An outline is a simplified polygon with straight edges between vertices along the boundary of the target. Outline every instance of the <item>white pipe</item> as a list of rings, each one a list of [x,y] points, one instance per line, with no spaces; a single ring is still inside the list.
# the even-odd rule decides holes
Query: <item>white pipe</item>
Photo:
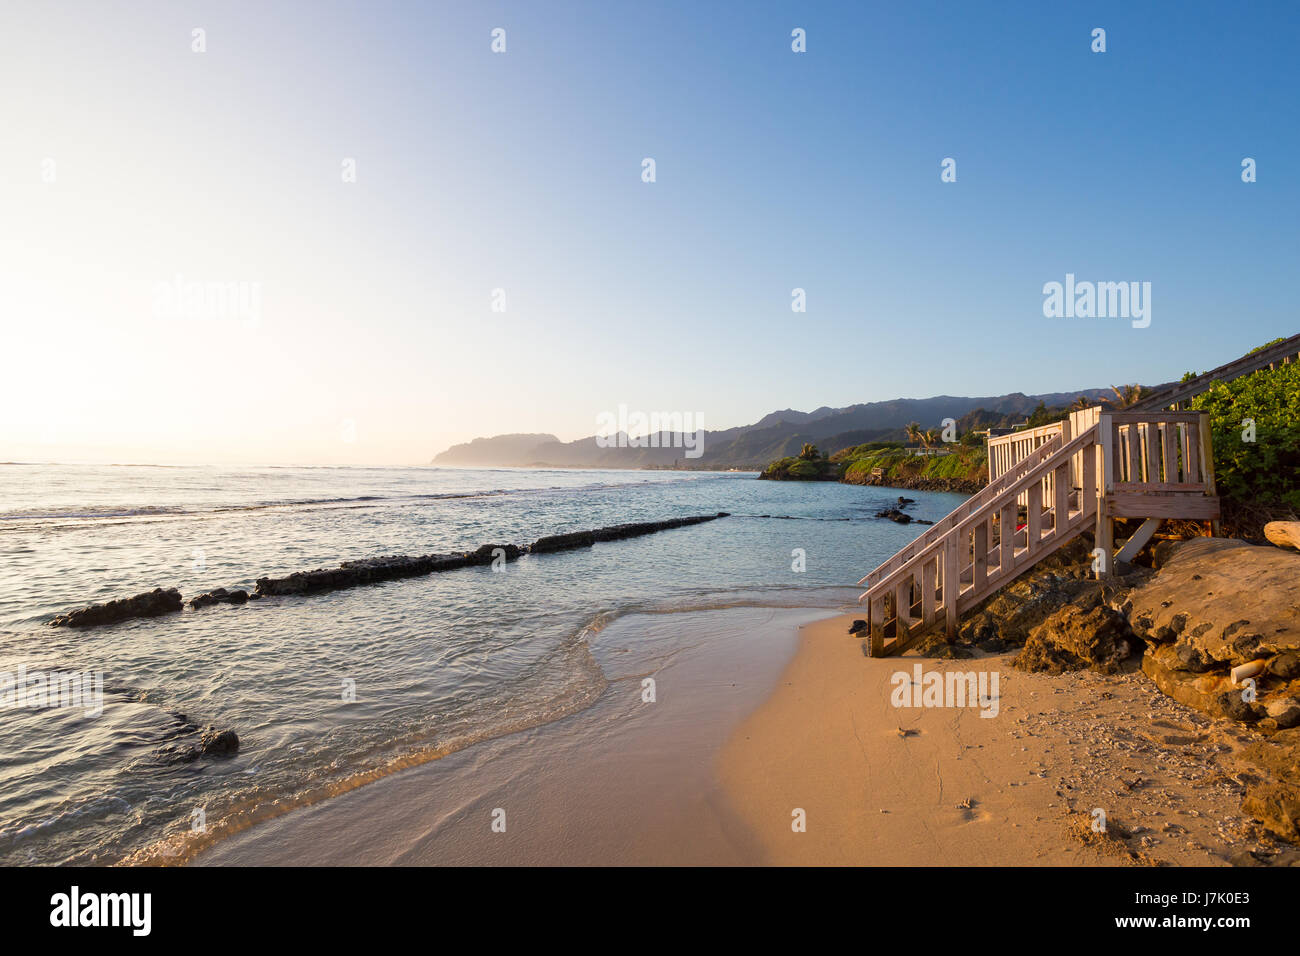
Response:
[[[1230,677],[1231,681],[1234,685],[1239,684],[1246,679],[1252,678],[1262,673],[1265,668],[1266,662],[1264,659],[1258,659],[1254,661],[1239,665],[1231,670]]]

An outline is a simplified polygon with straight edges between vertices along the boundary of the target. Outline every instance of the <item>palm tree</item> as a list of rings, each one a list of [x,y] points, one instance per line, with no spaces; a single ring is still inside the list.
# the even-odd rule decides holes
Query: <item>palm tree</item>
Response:
[[[1084,410],[1091,407],[1096,403],[1092,400],[1081,394],[1075,400],[1071,406],[1071,410],[1078,411]]]
[[[819,452],[815,445],[810,443],[804,443],[800,452],[799,458],[803,460],[812,460],[819,457]]]
[[[915,443],[920,443],[922,434],[920,426],[918,422],[912,422],[905,426],[905,433],[908,440]]]
[[[1117,398],[1111,403],[1118,408],[1127,408],[1136,404],[1147,394],[1147,390],[1137,383],[1119,386],[1112,386],[1112,390]]]
[[[940,443],[940,436],[937,430],[931,429],[925,431],[921,434],[920,439],[924,447],[927,451],[932,449],[936,445]]]

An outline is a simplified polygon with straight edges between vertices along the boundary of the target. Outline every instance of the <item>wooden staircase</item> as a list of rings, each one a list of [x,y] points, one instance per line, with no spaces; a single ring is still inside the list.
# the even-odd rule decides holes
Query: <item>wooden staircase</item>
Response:
[[[1128,545],[1144,544],[1163,518],[1218,519],[1207,418],[1202,412],[1107,412],[1095,407],[1074,412],[1066,422],[989,439],[990,484],[861,580],[868,587],[859,600],[866,603],[870,654],[875,657],[898,653],[942,623],[949,637],[955,636],[961,615],[1087,530],[1095,529],[1099,553],[1098,574],[1109,574],[1113,565],[1113,519],[1139,517],[1148,519]]]

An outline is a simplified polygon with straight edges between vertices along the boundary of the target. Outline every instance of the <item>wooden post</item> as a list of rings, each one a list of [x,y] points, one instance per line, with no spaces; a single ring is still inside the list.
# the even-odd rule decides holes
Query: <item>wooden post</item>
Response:
[[[922,571],[922,596],[921,600],[922,614],[922,625],[927,631],[936,621],[936,581],[938,569],[938,555],[925,559]]]
[[[1113,525],[1108,510],[1108,496],[1114,484],[1114,429],[1111,416],[1103,412],[1099,417],[1099,450],[1100,464],[1097,485],[1097,520],[1094,547],[1102,552],[1100,565],[1097,574],[1098,579],[1112,574],[1113,553]]]
[[[870,650],[870,657],[882,657],[884,650],[885,599],[883,593],[870,601],[869,608]]]
[[[909,572],[895,587],[895,639],[896,647],[900,647],[908,637],[911,629],[911,610],[913,575]]]
[[[945,540],[943,552],[943,572],[942,577],[943,599],[945,614],[945,634],[950,640],[956,637],[959,622],[958,605],[960,590],[959,563],[956,534],[950,534]]]
[[[999,517],[1000,534],[999,557],[999,576],[1005,578],[1012,568],[1014,561],[1014,552],[1018,511],[1014,501],[1009,501],[1002,506]]]
[[[1200,440],[1200,456],[1205,477],[1206,493],[1211,496],[1216,495],[1215,472],[1209,416],[1207,412],[1202,411],[1199,415],[1198,427]],[[1219,520],[1210,521],[1212,536],[1218,536],[1221,530]]]
[[[1070,487],[1070,476],[1071,464],[1067,462],[1055,468],[1054,497],[1054,535],[1058,540],[1064,536],[1068,522],[1068,499]]]

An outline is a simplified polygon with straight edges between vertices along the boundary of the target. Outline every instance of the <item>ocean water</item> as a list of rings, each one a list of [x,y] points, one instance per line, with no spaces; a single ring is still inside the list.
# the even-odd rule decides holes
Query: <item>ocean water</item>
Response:
[[[842,607],[854,601],[856,581],[920,530],[873,518],[899,491],[825,483],[761,483],[753,474],[409,468],[246,468],[0,464],[0,691],[6,674],[61,671],[102,674],[103,707],[5,707],[0,725],[0,865],[185,861],[200,849],[261,820],[354,788],[389,772],[585,709],[599,700],[609,680],[593,651],[606,625],[624,615],[733,607]],[[501,571],[471,568],[313,596],[271,598],[88,629],[49,628],[47,621],[65,610],[161,587],[177,587],[186,598],[218,586],[252,588],[255,579],[372,556],[469,550],[485,543],[526,543],[547,534],[720,511],[733,517],[576,551],[525,557]],[[177,762],[168,756],[197,742],[192,726],[233,729],[241,740],[238,755]],[[912,492],[915,516],[937,520],[961,500],[957,495]]]

